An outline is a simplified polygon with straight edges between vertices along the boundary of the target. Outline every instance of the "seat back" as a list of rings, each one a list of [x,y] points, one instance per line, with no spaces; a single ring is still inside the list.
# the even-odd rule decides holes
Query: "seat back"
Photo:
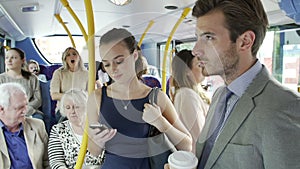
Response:
[[[40,74],[45,74],[47,79],[47,80],[51,80],[53,75],[54,71],[62,66],[61,64],[57,64],[53,65],[39,65],[40,67]]]
[[[169,94],[170,86],[170,80],[173,80],[169,77],[166,83],[166,93],[170,99],[170,92]]]
[[[150,87],[152,88],[155,87],[161,88],[161,83],[155,76],[149,75],[144,75],[143,74],[142,79],[144,83],[145,84]]]
[[[40,81],[40,85],[42,101],[42,107],[41,105],[40,109],[44,114],[44,120],[46,129],[48,133],[49,133],[52,126],[55,122],[54,109],[52,107],[52,102],[53,102],[50,95],[50,82],[51,82],[50,80],[46,82]]]

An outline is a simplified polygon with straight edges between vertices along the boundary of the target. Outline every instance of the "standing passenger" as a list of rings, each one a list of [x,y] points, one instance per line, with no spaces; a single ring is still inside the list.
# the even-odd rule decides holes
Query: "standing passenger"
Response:
[[[185,126],[189,131],[193,139],[192,152],[195,153],[196,147],[196,142],[203,128],[205,121],[206,116],[210,102],[210,99],[206,95],[204,90],[201,84],[205,78],[202,73],[202,69],[199,57],[193,56],[191,50],[182,50],[173,58],[172,63],[172,76],[173,84],[175,88],[174,105],[181,120]]]
[[[25,89],[18,83],[9,82],[0,85],[0,168],[3,169],[26,169],[50,169],[49,164],[47,152],[48,141],[48,137],[43,122],[39,120],[25,117],[27,111],[28,101]]]
[[[107,74],[104,70],[103,67],[103,63],[101,62],[99,62],[99,65],[96,71],[96,88],[100,88],[104,85],[108,85],[107,84],[110,80]]]
[[[29,72],[24,70],[25,59],[25,55],[24,51],[18,48],[12,48],[7,51],[5,58],[5,63],[7,71],[1,74],[0,75],[0,84],[10,82],[15,82],[19,83],[24,87],[26,91],[27,97],[29,101],[26,115],[29,116],[43,120],[44,116],[43,112],[39,111],[38,109],[41,105],[42,103],[40,87],[39,81],[37,77]]]
[[[225,82],[225,86],[221,87],[214,93],[204,128],[198,140],[197,150],[197,154],[199,161],[198,169],[296,169],[300,168],[299,158],[300,156],[300,146],[299,142],[300,138],[300,99],[299,95],[284,87],[270,75],[264,65],[262,65],[256,56],[260,46],[264,39],[268,24],[267,16],[264,10],[261,0],[198,0],[193,9],[193,16],[197,17],[196,30],[197,41],[193,50],[193,54],[201,59],[201,64],[204,76],[215,75],[220,75]],[[223,110],[215,111],[222,107]]]
[[[88,87],[88,72],[85,68],[81,57],[76,49],[72,47],[68,47],[63,53],[62,56],[62,60],[63,66],[60,68],[54,71],[52,79],[50,85],[50,91],[51,97],[53,100],[57,100],[56,115],[55,113],[57,122],[60,120],[61,116],[59,110],[59,102],[63,94],[67,91],[73,88],[75,88],[87,91]]]
[[[154,126],[167,135],[171,142],[175,145],[177,149],[191,151],[191,138],[188,132],[178,118],[176,111],[166,94],[160,91],[158,97],[157,105],[153,106],[149,103],[149,95],[151,88],[142,83],[137,77],[135,69],[135,63],[138,57],[136,39],[131,33],[124,29],[118,29],[114,28],[103,35],[100,40],[100,54],[105,70],[114,82],[97,90],[89,96],[88,105],[89,124],[104,123],[109,129],[101,131],[98,129],[90,129],[89,136],[89,142],[88,147],[90,152],[95,155],[99,155],[105,148],[105,161],[101,169],[121,169],[138,168],[149,169],[149,161],[146,142],[150,125]]]

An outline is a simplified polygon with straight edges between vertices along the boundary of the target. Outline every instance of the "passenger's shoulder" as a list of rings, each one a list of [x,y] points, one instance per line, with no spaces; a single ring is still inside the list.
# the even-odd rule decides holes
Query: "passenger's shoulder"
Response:
[[[265,90],[272,94],[276,98],[273,99],[278,99],[282,98],[287,99],[293,99],[291,100],[298,99],[299,101],[300,96],[297,92],[292,90],[289,88],[288,88],[277,81],[272,79],[267,85]],[[275,96],[279,96],[277,97]]]
[[[38,77],[34,74],[31,74],[29,77],[29,79],[36,80],[38,81]]]
[[[40,127],[44,126],[44,122],[42,120],[34,118],[28,117],[26,117],[25,120],[25,122],[31,126],[31,127],[35,127],[36,125],[36,128],[40,128]]]
[[[177,90],[176,94],[192,94],[196,93],[193,89],[186,87],[182,87]]]
[[[10,77],[4,72],[5,73],[1,73],[0,75],[0,79],[6,79]]]
[[[52,129],[57,130],[61,130],[67,128],[67,126],[70,126],[68,125],[69,121],[67,120],[65,121],[64,121],[60,123],[58,123],[52,126]]]

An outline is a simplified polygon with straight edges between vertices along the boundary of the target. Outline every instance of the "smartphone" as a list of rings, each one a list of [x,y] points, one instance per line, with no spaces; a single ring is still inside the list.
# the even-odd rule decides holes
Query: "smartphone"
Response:
[[[102,131],[106,129],[108,129],[108,127],[103,124],[91,124],[89,127],[93,129],[94,129],[98,128]]]

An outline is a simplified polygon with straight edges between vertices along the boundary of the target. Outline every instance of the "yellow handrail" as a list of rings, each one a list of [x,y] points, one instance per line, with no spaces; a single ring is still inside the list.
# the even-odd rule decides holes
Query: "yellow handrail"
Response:
[[[138,43],[138,46],[141,47],[142,42],[145,36],[149,29],[153,26],[154,22],[155,21],[151,20],[145,30],[140,39]]]
[[[74,19],[78,25],[84,37],[86,42],[88,41],[88,37],[83,26],[77,16],[74,12],[69,5],[69,4],[67,0],[60,0],[63,6],[67,8],[67,9]]]
[[[64,28],[68,35],[71,41],[73,47],[76,48],[76,46],[73,39],[71,34],[69,30],[63,21],[59,14],[55,14],[55,16],[59,23],[61,23],[61,24]]]
[[[88,38],[87,43],[89,58],[88,57],[89,67],[89,75],[88,92],[90,93],[95,90],[95,53],[94,30],[94,20],[93,9],[92,5],[91,0],[84,0],[85,4],[88,27]],[[81,169],[84,161],[88,144],[88,123],[87,114],[86,116],[84,133],[80,150],[76,164],[75,169]]]
[[[166,94],[166,64],[167,64],[166,62],[168,54],[168,50],[173,36],[175,32],[179,25],[187,15],[191,9],[192,8],[185,8],[181,16],[174,26],[168,38],[165,48],[163,61],[162,72],[162,92],[163,90]]]
[[[10,50],[10,46],[3,46],[6,50]]]

